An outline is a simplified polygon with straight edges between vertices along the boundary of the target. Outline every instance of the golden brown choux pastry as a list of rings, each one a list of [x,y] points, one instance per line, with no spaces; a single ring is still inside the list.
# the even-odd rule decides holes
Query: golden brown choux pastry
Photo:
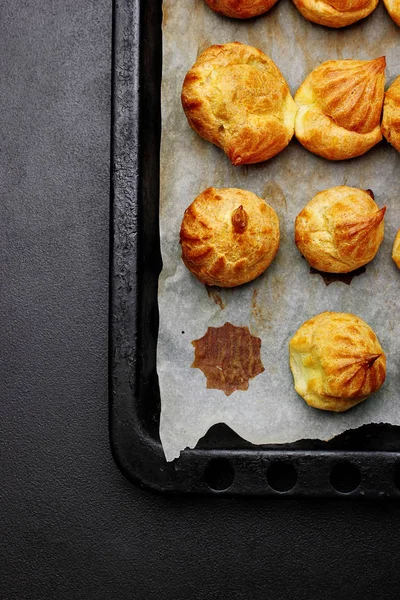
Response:
[[[295,225],[295,242],[299,250],[312,267],[321,271],[333,273],[348,273],[370,262],[377,253],[384,236],[384,225],[383,221],[386,207],[380,209],[373,199],[372,193],[361,189],[344,186],[339,186],[319,192],[302,210],[296,218]]]
[[[315,23],[329,27],[336,28],[344,27],[354,23],[368,16],[377,6],[379,0],[292,0],[302,15],[308,20]]]
[[[389,14],[393,21],[399,26],[400,26],[400,0],[384,0],[384,3]]]
[[[381,387],[385,380],[386,372],[386,357],[374,331],[360,318],[350,313],[324,312],[305,322],[298,330],[289,343],[290,365],[293,374],[295,390],[309,405],[319,409],[342,412],[361,402]]]
[[[392,254],[392,258],[399,269],[400,269],[400,229],[399,229],[396,236],[393,247]]]
[[[262,162],[277,154],[287,146],[293,136],[296,107],[284,78],[272,60],[259,50],[250,46],[235,42],[222,45],[214,45],[203,52],[186,75],[182,91],[182,104],[190,126],[203,138],[222,148],[234,165]]]
[[[352,60],[343,60],[327,61],[315,69],[305,80],[295,95],[295,100],[299,108],[295,122],[295,135],[302,145],[312,152],[331,160],[340,160],[352,158],[364,154],[382,139],[380,123],[384,94],[384,71],[386,62],[384,56],[370,61]]]
[[[270,265],[278,250],[280,237],[278,217],[272,207],[252,192],[234,188],[208,188],[199,195],[185,211],[180,232],[180,242],[182,246],[182,258],[184,263],[200,282],[210,286],[231,287],[240,285],[256,278]]]
[[[209,7],[216,12],[225,16],[240,19],[245,19],[261,15],[269,10],[278,0],[205,0]]]
[[[399,75],[385,93],[382,124],[382,132],[385,137],[396,150],[400,152],[400,77]]]

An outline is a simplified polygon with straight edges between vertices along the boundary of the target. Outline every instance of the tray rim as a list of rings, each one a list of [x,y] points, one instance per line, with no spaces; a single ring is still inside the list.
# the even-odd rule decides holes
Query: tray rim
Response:
[[[126,477],[140,486],[157,492],[226,495],[239,495],[331,497],[399,497],[400,451],[319,449],[295,448],[296,444],[281,446],[252,446],[243,441],[246,448],[198,448],[183,451],[178,459],[167,464],[160,442],[147,432],[139,416],[140,391],[138,384],[140,369],[139,297],[141,292],[137,275],[140,265],[140,231],[141,157],[143,150],[140,138],[142,54],[145,43],[149,44],[148,31],[143,31],[147,11],[156,10],[148,20],[161,36],[160,19],[162,0],[113,0],[111,173],[111,207],[109,376],[110,396],[109,403],[110,445],[115,462]],[[348,493],[340,492],[331,485],[329,475],[334,465],[351,462],[361,473],[361,485]],[[210,487],[204,480],[204,472],[208,464],[217,458],[227,462],[235,467],[235,479],[229,487],[221,490]],[[284,493],[270,486],[267,477],[268,468],[274,463],[283,464],[289,462],[304,478]],[[123,253],[119,239],[123,238]]]

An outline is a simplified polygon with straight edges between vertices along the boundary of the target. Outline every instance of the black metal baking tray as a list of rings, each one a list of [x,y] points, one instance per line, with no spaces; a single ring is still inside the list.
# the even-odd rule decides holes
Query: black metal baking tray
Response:
[[[328,442],[304,440],[292,444],[271,446],[255,446],[245,441],[224,424],[213,426],[195,449],[182,452],[180,458],[166,463],[158,434],[160,407],[160,397],[156,367],[156,353],[158,322],[157,285],[161,264],[158,221],[159,183],[159,152],[161,125],[160,94],[162,61],[161,0],[116,0],[114,6],[113,70],[112,181],[111,220],[112,226],[110,285],[110,435],[113,455],[122,472],[131,480],[159,492],[174,492],[241,495],[400,497],[400,428],[387,425],[371,425],[347,432]]]

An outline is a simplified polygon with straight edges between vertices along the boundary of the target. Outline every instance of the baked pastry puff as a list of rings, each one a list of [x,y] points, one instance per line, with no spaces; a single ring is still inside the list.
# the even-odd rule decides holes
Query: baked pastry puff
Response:
[[[234,287],[255,279],[270,265],[278,250],[280,237],[278,218],[273,208],[252,192],[234,188],[208,188],[199,195],[185,211],[180,232],[180,241],[182,248],[182,258],[184,263],[200,282],[210,286]]]
[[[392,254],[392,258],[398,268],[400,269],[400,229],[399,229],[396,236],[393,247]]]
[[[205,0],[209,7],[216,12],[225,16],[240,19],[245,19],[261,15],[269,10],[278,0]]]
[[[356,22],[368,16],[377,6],[379,0],[292,0],[301,14],[309,21],[332,28],[339,28],[347,26]]]
[[[257,163],[267,160],[282,151],[289,144],[294,132],[294,121],[297,108],[284,78],[274,62],[258,49],[237,42],[211,46],[200,55],[185,77],[182,92],[182,104],[190,126],[203,138],[222,148],[234,165]]]
[[[298,330],[289,343],[290,359],[290,367],[293,373],[295,390],[311,406],[319,409],[340,412],[345,411],[366,399],[371,394],[377,391],[385,381],[386,371],[386,357],[376,335],[369,325],[354,314],[333,312],[324,312],[305,322]]]
[[[331,160],[342,160],[362,155],[382,139],[380,120],[384,96],[384,73],[386,62],[384,56],[370,61],[352,60],[335,60],[325,62],[311,72],[300,87],[295,96],[295,100],[299,108],[295,122],[295,135],[303,146],[314,153]]]
[[[385,93],[382,124],[382,133],[389,142],[396,150],[400,152],[400,77],[399,75]]]
[[[390,16],[395,23],[399,26],[400,26],[400,0],[384,0],[384,3],[387,10]]]
[[[296,218],[295,225],[295,242],[299,250],[312,267],[324,272],[335,273],[348,273],[370,262],[377,253],[384,236],[384,218],[386,207],[380,209],[374,201],[372,192],[345,186],[339,186],[319,192],[313,199],[309,201]]]

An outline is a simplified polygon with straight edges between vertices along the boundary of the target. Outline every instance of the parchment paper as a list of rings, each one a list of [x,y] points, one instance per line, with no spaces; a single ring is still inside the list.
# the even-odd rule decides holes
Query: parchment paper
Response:
[[[293,95],[309,72],[325,60],[342,58],[369,59],[385,55],[387,60],[387,86],[400,72],[400,31],[390,19],[382,5],[367,19],[345,30],[332,30],[306,22],[289,0],[281,0],[266,16],[242,22],[218,16],[207,7],[203,0],[164,0],[160,222],[163,268],[159,283],[160,323],[157,366],[161,393],[160,435],[167,460],[173,460],[184,447],[193,447],[213,424],[223,422],[253,444],[284,443],[306,438],[326,440],[344,431],[372,422],[385,422],[400,425],[400,398],[398,392],[400,368],[399,308],[400,274],[390,257],[393,241],[400,224],[399,154],[386,143],[382,143],[360,158],[334,163],[310,154],[295,140],[275,158],[257,165],[233,167],[222,151],[202,139],[190,129],[180,104],[180,94],[184,76],[202,50],[212,44],[238,41],[258,47],[274,60],[287,80]],[[274,207],[280,219],[281,241],[278,255],[265,274],[247,285],[209,295],[206,288],[195,279],[182,263],[179,241],[179,230],[184,211],[197,195],[209,186],[243,188],[254,192]],[[387,355],[387,379],[380,391],[347,413],[335,414],[310,408],[294,390],[288,357],[288,341],[304,321],[325,310],[354,312],[373,327]],[[309,264],[302,258],[294,243],[294,219],[305,204],[319,191],[337,185],[346,185],[373,190],[378,206],[387,205],[384,240],[376,258],[349,286],[337,281],[327,287],[320,276],[309,274]],[[220,390],[206,389],[206,376],[198,369],[190,368],[194,358],[193,340],[202,337],[209,326],[220,327],[227,321],[237,326],[248,326],[252,334],[262,339],[261,358],[266,371],[251,380],[248,391],[237,391],[228,397]]]

